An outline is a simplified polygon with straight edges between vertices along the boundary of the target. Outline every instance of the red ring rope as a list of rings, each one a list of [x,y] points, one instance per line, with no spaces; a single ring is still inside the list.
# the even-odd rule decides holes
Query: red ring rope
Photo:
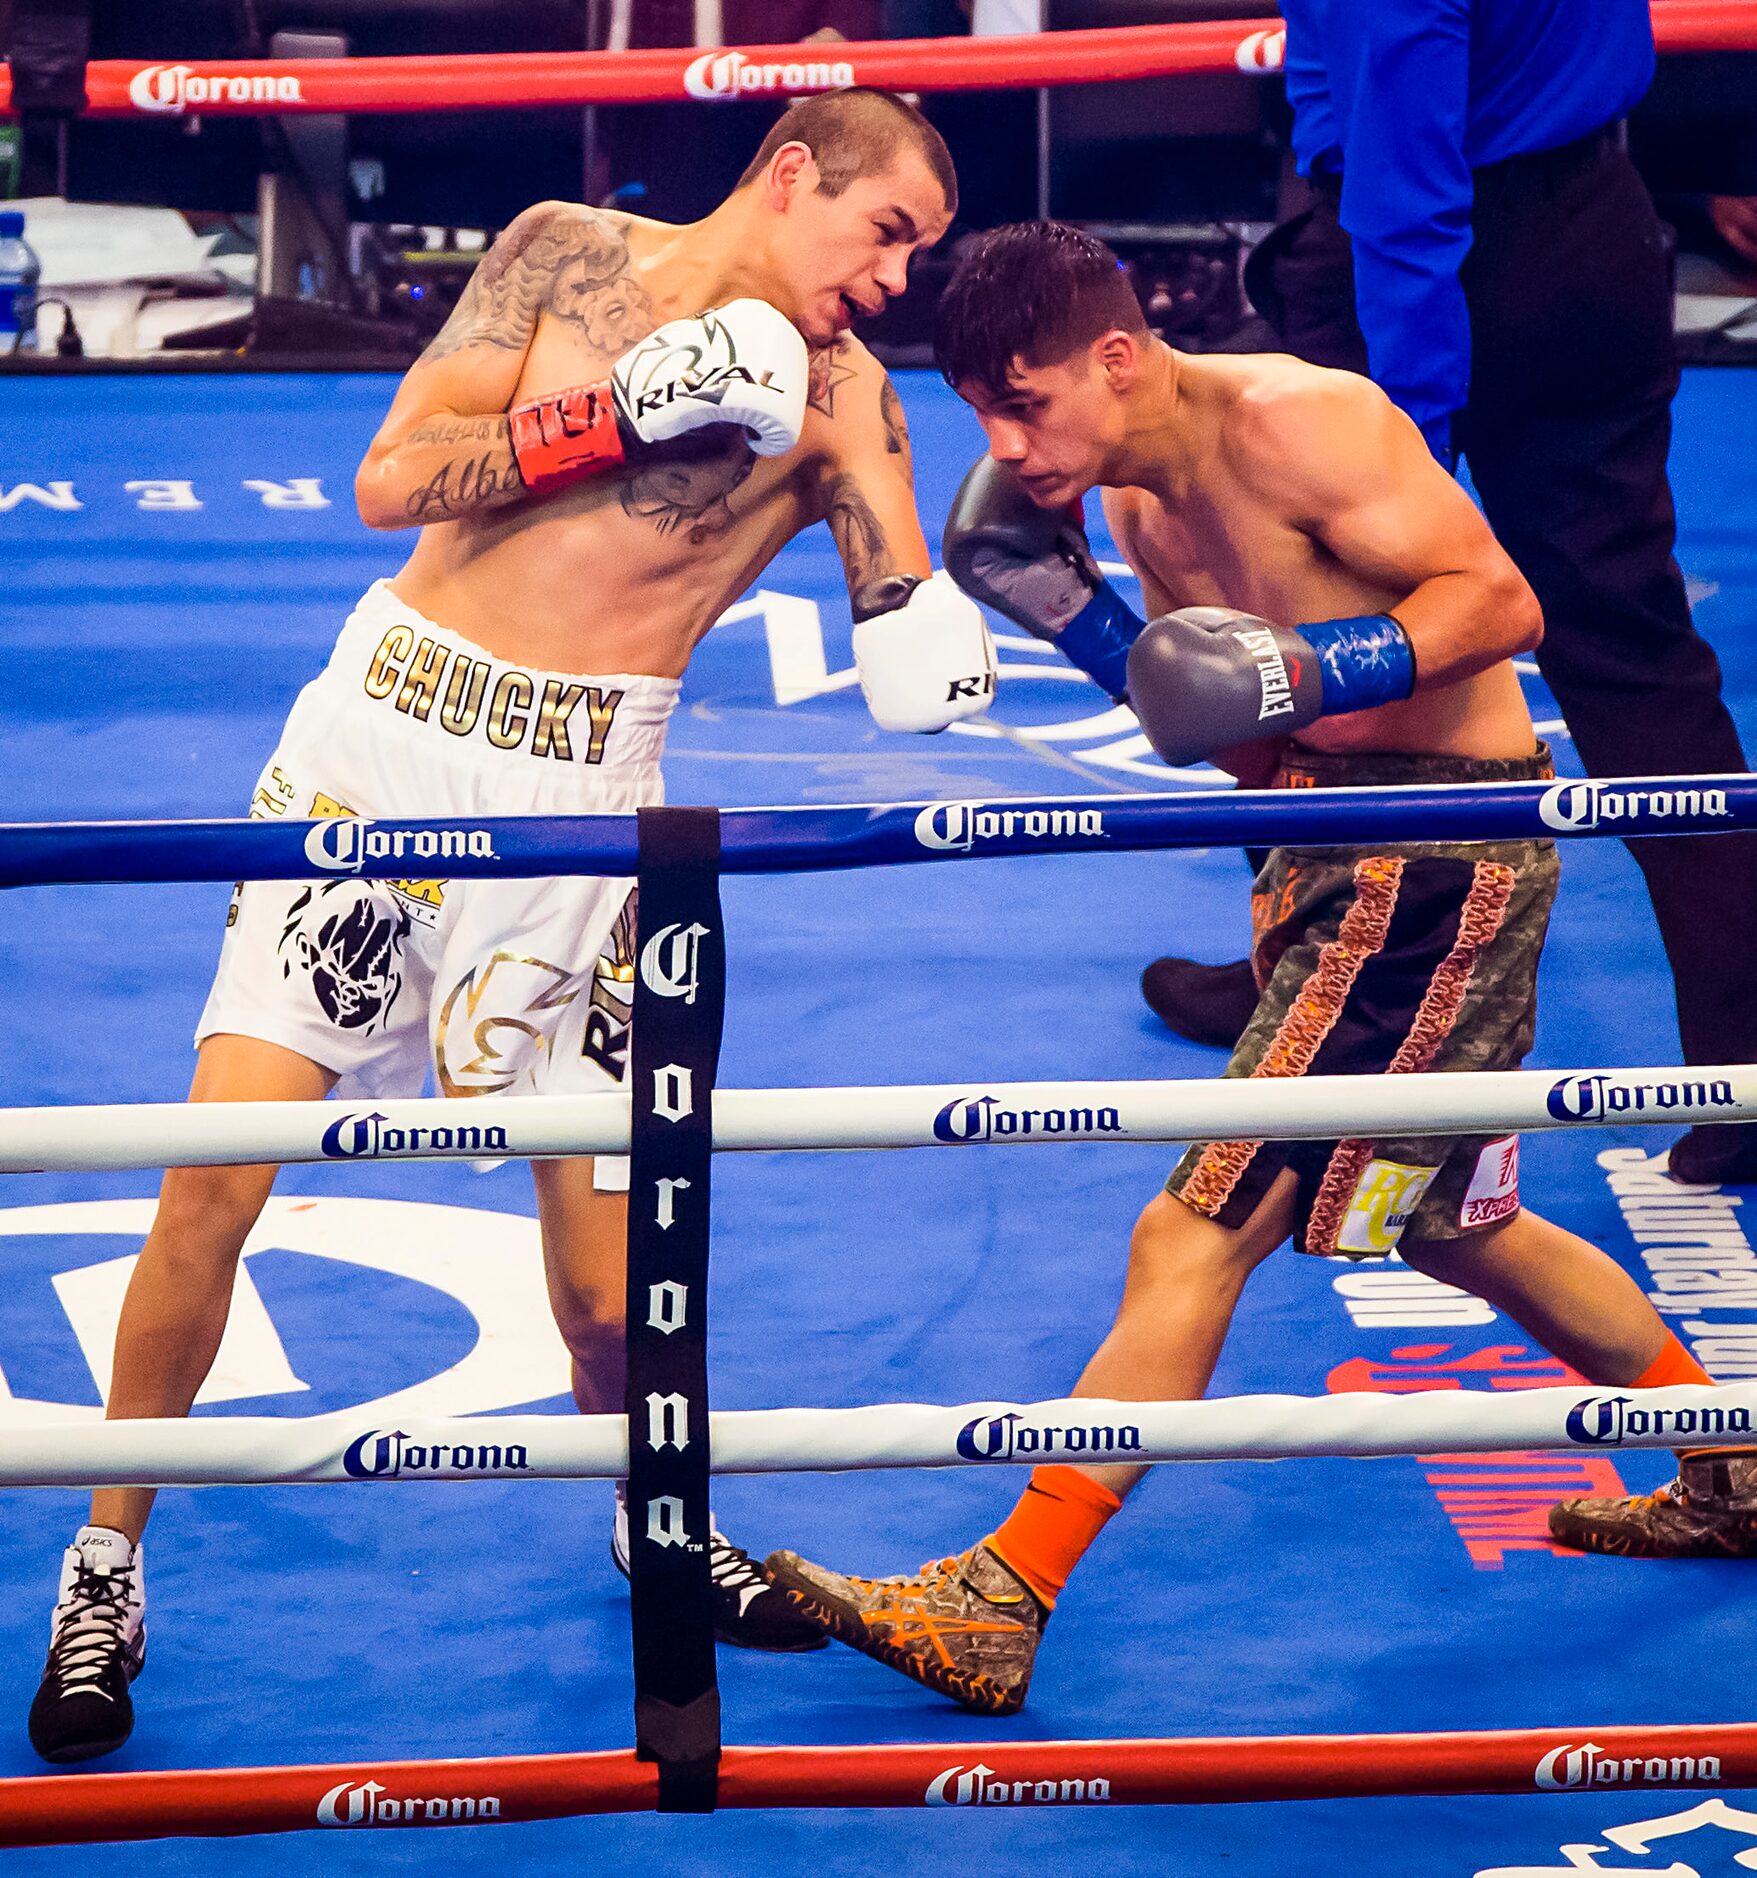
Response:
[[[858,84],[922,91],[1033,87],[1238,70],[1270,71],[1282,62],[1282,28],[1275,19],[1088,30],[994,39],[930,39],[755,47],[700,53],[689,49],[602,53],[555,52],[303,61],[94,62],[87,67],[88,116],[257,115],[309,112],[371,113],[623,103],[795,95]],[[1651,0],[1657,44],[1662,52],[1757,50],[1757,18],[1747,0]],[[10,106],[10,75],[0,68],[0,112]]]
[[[1111,1805],[1574,1791],[1730,1790],[1757,1783],[1757,1723],[1670,1727],[1629,1726],[1418,1734],[1028,1743],[964,1740],[943,1745],[727,1748],[721,1765],[721,1808]],[[628,1750],[505,1758],[22,1778],[0,1781],[0,1847],[383,1826],[486,1824],[654,1809],[657,1771]]]

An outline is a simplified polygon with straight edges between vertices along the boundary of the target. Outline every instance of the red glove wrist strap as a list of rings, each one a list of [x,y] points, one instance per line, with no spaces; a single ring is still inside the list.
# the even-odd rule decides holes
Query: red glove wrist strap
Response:
[[[614,409],[609,380],[549,394],[513,408],[509,414],[511,445],[520,472],[529,490],[538,491],[614,469],[623,463],[625,452]]]

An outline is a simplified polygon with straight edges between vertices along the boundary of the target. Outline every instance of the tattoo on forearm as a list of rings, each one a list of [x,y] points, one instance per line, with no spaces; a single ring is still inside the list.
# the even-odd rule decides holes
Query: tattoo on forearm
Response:
[[[831,478],[826,489],[827,520],[843,563],[848,586],[851,592],[874,578],[895,572],[892,553],[882,524],[852,474],[840,473]]]
[[[631,278],[628,239],[613,219],[593,210],[556,206],[526,212],[508,228],[471,277],[450,318],[422,355],[429,364],[472,345],[521,350],[528,342],[541,315],[547,313],[573,327],[588,345],[608,359],[617,356],[655,326],[650,296]]]
[[[815,349],[810,352],[808,374],[808,406],[830,416],[834,415],[835,393],[840,386],[855,376],[854,367],[846,362],[848,342],[840,337],[827,347]]]
[[[459,444],[504,445],[508,442],[508,421],[503,415],[463,418],[437,418],[424,421],[409,434],[407,442],[411,444],[427,444],[451,447]]]
[[[478,458],[449,459],[427,483],[416,489],[407,501],[406,511],[412,521],[426,523],[450,520],[468,512],[511,500],[524,492],[525,485],[512,458],[499,451],[489,451]]]
[[[900,467],[906,480],[913,486],[913,466],[912,451],[907,423],[901,399],[892,382],[886,377],[882,382],[880,405],[885,431],[887,452],[900,458]]]

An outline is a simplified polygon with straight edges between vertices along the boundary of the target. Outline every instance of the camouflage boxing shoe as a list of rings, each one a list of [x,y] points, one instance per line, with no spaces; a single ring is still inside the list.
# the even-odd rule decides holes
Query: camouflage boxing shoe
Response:
[[[986,1541],[960,1555],[926,1563],[916,1575],[874,1579],[845,1576],[784,1550],[770,1555],[765,1569],[792,1607],[834,1637],[976,1712],[997,1715],[1013,1714],[1024,1705],[1037,1646],[1050,1612]]]
[[[1652,1495],[1565,1500],[1550,1509],[1549,1529],[1556,1541],[1582,1551],[1641,1558],[1757,1558],[1757,1451],[1713,1451],[1680,1457],[1679,1477]]]

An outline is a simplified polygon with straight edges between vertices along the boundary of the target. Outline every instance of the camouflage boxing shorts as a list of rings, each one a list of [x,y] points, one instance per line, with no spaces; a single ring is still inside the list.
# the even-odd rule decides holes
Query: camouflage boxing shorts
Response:
[[[1517,1069],[1533,1041],[1537,966],[1555,895],[1559,863],[1550,840],[1273,850],[1253,887],[1253,964],[1260,1001],[1224,1073],[1228,1078]],[[1178,1162],[1166,1190],[1225,1227],[1243,1226],[1283,1167],[1299,1179],[1295,1245],[1323,1257],[1384,1258],[1400,1241],[1456,1238],[1494,1225],[1518,1212],[1518,1137],[1432,1136],[1397,1139],[1195,1143]],[[1438,783],[1549,779],[1554,773],[1543,745],[1531,758],[1496,760],[1372,753],[1331,755],[1289,750],[1276,787],[1394,787]]]

